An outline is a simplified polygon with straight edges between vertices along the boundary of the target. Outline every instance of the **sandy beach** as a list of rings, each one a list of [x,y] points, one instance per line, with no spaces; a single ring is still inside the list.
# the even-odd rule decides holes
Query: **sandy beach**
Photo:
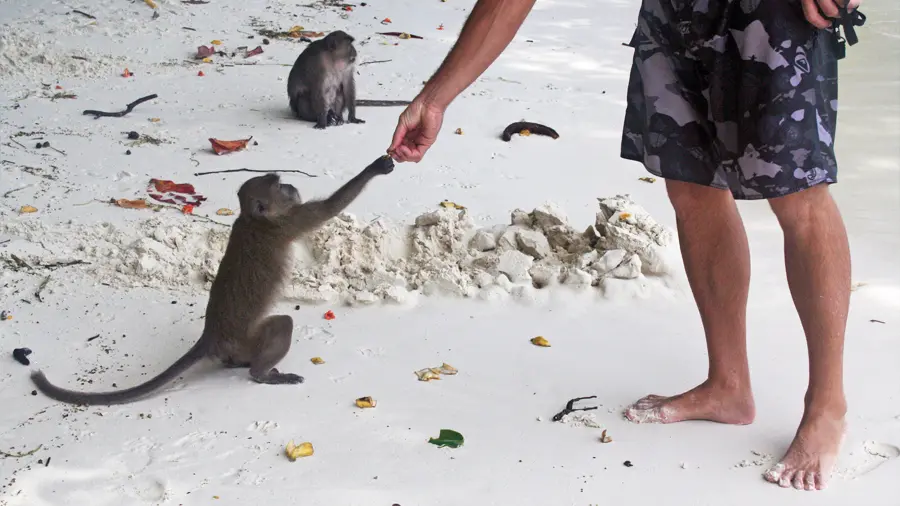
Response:
[[[230,169],[304,171],[281,174],[306,198],[326,196],[386,151],[402,107],[360,107],[364,123],[319,130],[292,117],[286,96],[287,73],[308,38],[339,29],[354,35],[359,56],[357,87],[361,99],[411,100],[454,42],[473,1],[372,1],[350,4],[272,0],[29,2],[0,2],[0,430],[0,506],[273,505],[335,506],[588,505],[607,504],[886,506],[900,505],[900,177],[900,11],[892,0],[865,0],[866,23],[841,66],[837,145],[839,183],[831,187],[851,235],[853,284],[844,358],[849,430],[829,488],[815,493],[785,490],[764,481],[761,474],[785,452],[800,419],[807,380],[806,345],[785,279],[781,229],[765,202],[739,202],[753,255],[748,342],[757,417],[748,427],[698,422],[636,425],[624,419],[623,408],[648,393],[673,395],[702,382],[708,369],[703,330],[684,273],[664,184],[619,155],[633,31],[640,1],[540,0],[505,54],[447,110],[440,139],[421,164],[398,164],[393,173],[375,180],[343,215],[297,245],[291,277],[276,311],[294,318],[293,348],[278,369],[304,375],[303,385],[256,385],[244,371],[201,364],[151,397],[119,407],[76,407],[55,402],[35,391],[28,373],[39,368],[58,386],[83,390],[126,388],[152,377],[184,353],[200,336],[209,289],[238,209],[237,188],[253,174]],[[559,131],[559,139],[536,135],[499,139],[507,124],[525,119]],[[550,420],[572,397],[595,396],[578,404],[597,408],[557,422]],[[466,440],[458,449],[428,444],[443,428],[460,432]],[[291,461],[284,454],[289,441],[313,443],[314,455]],[[83,110],[117,111],[152,93],[157,95],[121,117],[92,117]],[[415,372],[449,363],[458,373],[420,382]],[[242,150],[216,155],[209,140],[249,140]],[[153,179],[194,186],[186,193],[160,191]],[[378,401],[374,409],[360,409],[353,401],[367,395]],[[27,367],[13,359],[13,349],[29,348]],[[196,57],[200,45],[216,49],[207,61]],[[550,348],[532,345],[535,336],[547,338]]]

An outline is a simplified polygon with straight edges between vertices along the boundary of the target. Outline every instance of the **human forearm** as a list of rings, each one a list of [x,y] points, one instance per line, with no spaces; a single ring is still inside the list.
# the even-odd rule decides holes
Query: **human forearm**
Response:
[[[478,0],[464,25],[458,40],[435,74],[426,84],[419,95],[428,103],[445,109],[453,99],[470,85],[492,64],[508,45],[533,7],[535,0]]]

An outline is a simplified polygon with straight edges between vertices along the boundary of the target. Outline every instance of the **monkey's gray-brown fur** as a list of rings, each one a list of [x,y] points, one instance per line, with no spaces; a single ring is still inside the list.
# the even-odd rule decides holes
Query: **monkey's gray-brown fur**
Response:
[[[121,391],[86,393],[63,389],[52,385],[39,370],[30,375],[39,390],[52,399],[70,404],[93,405],[107,405],[127,403],[151,393],[178,376],[203,358],[218,359],[225,367],[249,367],[250,376],[259,383],[274,384],[296,384],[304,381],[300,375],[279,372],[275,367],[286,355],[291,345],[293,322],[289,315],[267,315],[288,272],[291,242],[314,230],[346,208],[357,197],[372,178],[392,172],[395,163],[386,155],[379,158],[326,199],[303,202],[295,186],[281,183],[278,174],[268,174],[250,179],[239,188],[240,214],[233,224],[228,244],[212,286],[206,311],[205,326],[197,343],[170,367],[145,383]]]
[[[356,100],[355,67],[357,53],[353,43],[355,39],[344,31],[339,30],[330,33],[323,38],[310,43],[297,58],[289,74],[287,88],[290,106],[295,115],[300,119],[315,122],[315,128],[323,129],[330,125],[344,125],[344,110],[348,111],[348,122],[353,123],[366,123],[356,116],[356,106],[393,106],[408,105],[410,101],[370,100]]]

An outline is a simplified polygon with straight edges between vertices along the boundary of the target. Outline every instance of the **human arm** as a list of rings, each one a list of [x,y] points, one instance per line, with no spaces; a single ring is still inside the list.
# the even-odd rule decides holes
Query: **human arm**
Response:
[[[478,0],[464,25],[457,41],[434,75],[428,81],[414,100],[401,115],[388,152],[398,161],[420,161],[427,150],[435,141],[441,126],[444,111],[455,98],[478,78],[498,57],[509,44],[533,7],[536,0]]]

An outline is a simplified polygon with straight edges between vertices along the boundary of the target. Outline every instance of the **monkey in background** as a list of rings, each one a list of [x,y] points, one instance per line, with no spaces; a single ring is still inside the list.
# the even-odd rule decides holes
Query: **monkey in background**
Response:
[[[394,166],[393,160],[386,155],[379,158],[326,199],[303,202],[296,187],[280,182],[279,175],[272,173],[250,179],[239,188],[240,214],[234,222],[226,249],[210,291],[204,327],[198,342],[171,366],[155,377],[137,386],[118,391],[90,393],[77,392],[52,385],[40,370],[32,373],[31,378],[40,391],[51,398],[65,403],[87,405],[108,405],[128,403],[155,391],[204,358],[216,359],[226,367],[248,367],[251,378],[257,382],[268,384],[296,384],[304,382],[298,374],[280,372],[274,367],[287,355],[292,339],[293,321],[289,315],[267,315],[288,273],[292,242],[314,230],[346,208],[375,176],[392,173]]]
[[[357,52],[353,44],[355,39],[344,31],[337,30],[321,39],[311,42],[297,58],[289,75],[287,88],[290,106],[295,115],[300,119],[315,122],[315,128],[319,129],[344,124],[344,110],[348,111],[347,121],[351,123],[366,123],[356,116],[356,106],[397,106],[408,105],[410,101],[364,100],[356,100],[355,67]]]

